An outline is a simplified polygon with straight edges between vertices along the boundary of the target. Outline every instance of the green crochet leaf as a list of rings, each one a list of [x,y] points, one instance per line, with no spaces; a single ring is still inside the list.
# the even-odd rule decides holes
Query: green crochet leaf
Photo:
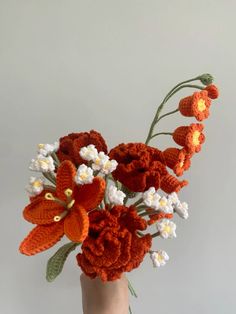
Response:
[[[58,250],[48,261],[47,263],[46,278],[48,282],[50,282],[54,281],[56,277],[60,274],[63,268],[65,262],[68,256],[80,243],[77,243],[71,242],[64,245],[60,248]]]

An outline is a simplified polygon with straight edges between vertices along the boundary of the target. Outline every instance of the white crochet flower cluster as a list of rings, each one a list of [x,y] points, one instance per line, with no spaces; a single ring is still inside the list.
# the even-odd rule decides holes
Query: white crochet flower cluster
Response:
[[[38,154],[45,156],[47,156],[54,152],[56,152],[59,148],[59,141],[55,141],[54,144],[38,144]]]
[[[120,190],[118,190],[116,186],[110,185],[112,186],[109,186],[107,191],[107,195],[109,202],[115,205],[123,205],[124,201],[124,199],[126,196],[127,195]]]
[[[26,186],[26,190],[29,194],[30,196],[34,196],[40,194],[42,192],[44,183],[45,182],[44,178],[38,178],[31,176],[29,180],[29,184]]]
[[[57,141],[53,143],[55,144],[38,144],[37,155],[38,156],[34,159],[31,159],[31,161],[29,167],[30,170],[40,172],[53,172],[55,169],[55,165],[54,160],[51,156],[51,154],[57,151],[59,147],[59,142]]]
[[[92,182],[94,178],[94,171],[96,171],[104,175],[107,175],[113,172],[116,168],[118,164],[115,160],[110,160],[109,156],[107,155],[103,152],[98,152],[96,148],[93,144],[89,145],[81,148],[79,153],[82,159],[86,160],[86,161],[90,162],[90,166],[83,164],[78,167],[77,173],[75,179],[76,183],[79,184],[87,184]]]
[[[150,208],[151,208],[156,212],[161,212],[166,214],[170,214],[177,213],[181,218],[186,219],[188,218],[188,204],[185,202],[181,202],[178,197],[177,193],[174,192],[166,196],[162,196],[158,194],[154,187],[150,187],[149,189],[142,194],[143,203]],[[156,227],[159,235],[164,239],[175,238],[176,236],[176,224],[172,221],[168,219],[164,218],[156,222]],[[151,251],[150,256],[154,267],[159,267],[165,265],[167,260],[169,260],[169,257],[165,251],[160,250],[158,251]]]
[[[178,197],[177,193],[174,192],[166,196],[160,196],[153,186],[148,189],[148,190],[143,193],[143,200],[144,204],[148,206],[149,208],[153,208],[155,210],[159,210],[165,213],[170,214],[176,212],[181,218],[186,219],[188,218],[188,205],[185,201],[181,203]]]

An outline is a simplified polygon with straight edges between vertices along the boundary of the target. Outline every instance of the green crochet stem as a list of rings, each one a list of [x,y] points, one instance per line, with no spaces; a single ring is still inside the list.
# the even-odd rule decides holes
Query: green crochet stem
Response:
[[[175,113],[179,111],[178,107],[177,109],[174,110],[167,113],[163,115],[158,118],[157,123],[163,118],[167,116]]]
[[[51,156],[54,160],[57,166],[61,165],[60,164],[60,161],[57,156],[56,152],[52,152],[51,155]]]
[[[159,231],[151,235],[153,239],[154,238],[158,236],[160,236],[160,232]]]
[[[128,287],[131,294],[133,296],[137,298],[137,295],[132,285],[128,279]],[[132,314],[131,306],[129,304],[129,313]]]
[[[160,116],[160,114],[164,106],[169,99],[176,93],[183,88],[187,88],[187,87],[200,89],[204,89],[204,87],[198,85],[186,84],[187,83],[201,79],[201,75],[197,77],[193,78],[182,82],[178,84],[173,88],[170,91],[163,100],[161,104],[159,106],[157,110],[149,130],[148,135],[146,139],[145,144],[147,145],[154,136],[153,135],[154,129],[157,123],[164,117],[175,113],[179,111],[177,109],[166,114],[162,116]]]
[[[140,199],[136,201],[136,202],[132,205],[136,207],[137,206],[143,202],[143,198],[140,198]]]
[[[42,186],[44,186],[44,190],[45,189],[53,191],[56,191],[56,188],[54,186],[45,184]]]
[[[44,172],[42,173],[44,177],[48,179],[53,185],[56,185],[56,182],[55,177],[54,177],[48,172]]]
[[[151,136],[151,140],[152,139],[157,136],[162,135],[171,135],[174,133],[168,132],[159,132],[161,133],[157,133]]]
[[[130,281],[128,279],[128,287],[130,291],[131,295],[137,298],[137,295]]]

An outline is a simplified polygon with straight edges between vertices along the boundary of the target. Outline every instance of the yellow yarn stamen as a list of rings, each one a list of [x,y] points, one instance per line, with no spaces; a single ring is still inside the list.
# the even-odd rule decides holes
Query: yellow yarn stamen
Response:
[[[75,201],[74,199],[70,201],[71,202],[67,204],[67,208],[69,209],[74,205]]]
[[[55,216],[54,216],[53,220],[56,222],[58,222],[65,217],[68,213],[68,211],[66,210],[64,211],[59,215]]]
[[[50,200],[55,200],[54,195],[53,197],[52,193],[46,193],[45,195],[45,199]]]
[[[72,190],[68,188],[68,190],[67,188],[64,192],[67,197],[70,197],[72,195],[73,191]]]
[[[52,193],[46,193],[44,197],[45,197],[45,199],[54,201],[58,203],[66,208],[67,208],[67,203],[53,196]]]

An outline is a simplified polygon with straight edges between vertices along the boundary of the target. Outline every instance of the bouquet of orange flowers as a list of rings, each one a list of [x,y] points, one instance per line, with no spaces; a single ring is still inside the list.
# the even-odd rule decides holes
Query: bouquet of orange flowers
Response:
[[[218,88],[212,84],[214,78],[209,74],[204,74],[177,84],[166,96],[158,108],[152,123],[145,143],[122,143],[108,151],[107,145],[101,134],[93,130],[89,132],[73,133],[62,137],[53,144],[39,144],[37,158],[31,160],[29,168],[33,171],[40,172],[42,177],[30,177],[30,181],[26,188],[29,194],[29,204],[23,209],[23,217],[28,221],[36,225],[21,243],[19,249],[22,254],[29,255],[34,255],[52,247],[65,235],[70,241],[62,246],[48,261],[46,277],[48,281],[53,281],[61,271],[68,255],[74,250],[78,250],[76,257],[78,264],[86,275],[92,278],[99,276],[103,281],[112,281],[120,278],[123,272],[129,272],[140,265],[148,252],[155,268],[164,265],[169,258],[165,251],[152,249],[152,239],[156,237],[167,239],[176,237],[176,225],[172,220],[174,213],[184,219],[188,219],[188,204],[179,200],[178,192],[189,182],[177,179],[190,167],[193,156],[200,151],[205,139],[203,132],[204,126],[200,122],[208,117],[212,99],[216,99],[218,95]],[[155,130],[160,120],[173,113],[179,113],[184,116],[194,118],[199,122],[177,127],[173,132],[156,132]],[[180,90],[190,88],[197,89],[194,93],[180,100],[178,107],[174,110],[163,114],[162,110],[170,98]],[[178,147],[170,147],[162,151],[155,147],[149,145],[151,140],[162,134],[171,136]],[[155,225],[157,231],[153,233],[147,231],[151,225]],[[192,81],[199,81],[201,85],[193,85]],[[133,295],[134,291],[130,285],[130,290]]]

